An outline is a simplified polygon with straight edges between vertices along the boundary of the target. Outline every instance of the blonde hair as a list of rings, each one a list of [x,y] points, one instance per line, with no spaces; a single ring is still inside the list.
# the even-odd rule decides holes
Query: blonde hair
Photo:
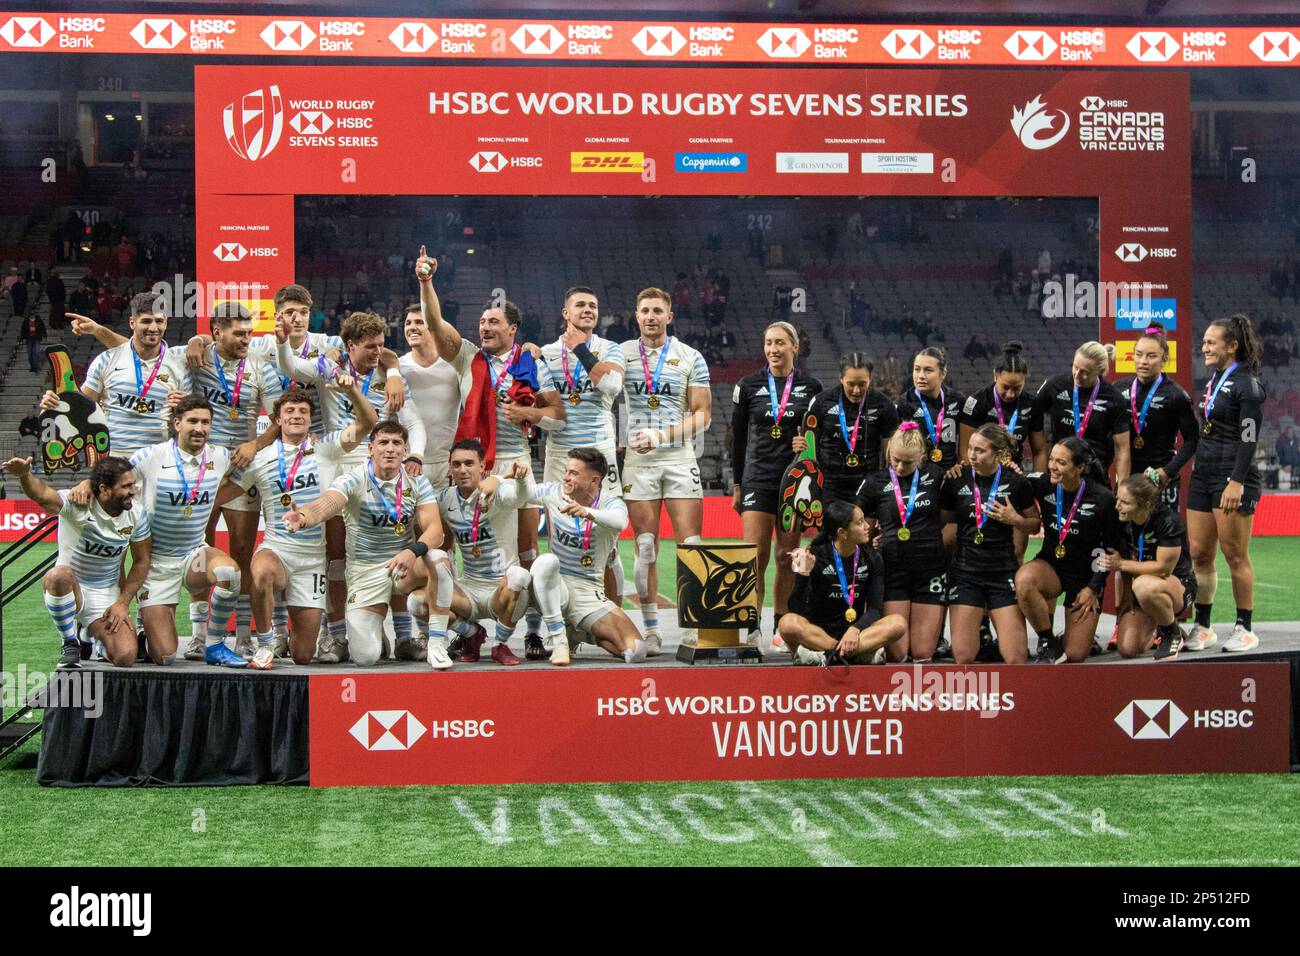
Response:
[[[908,421],[902,423],[889,439],[887,450],[888,454],[897,455],[904,452],[915,452],[922,460],[926,454],[925,440],[916,422]]]
[[[767,333],[775,329],[780,331],[788,337],[791,343],[797,350],[800,345],[800,338],[796,329],[791,323],[784,321],[775,321],[768,325],[764,331],[764,340],[766,337]]]
[[[1115,346],[1111,344],[1103,344],[1097,341],[1089,341],[1080,345],[1076,351],[1091,363],[1098,377],[1104,377],[1108,372],[1110,363],[1113,359],[1115,354]]]

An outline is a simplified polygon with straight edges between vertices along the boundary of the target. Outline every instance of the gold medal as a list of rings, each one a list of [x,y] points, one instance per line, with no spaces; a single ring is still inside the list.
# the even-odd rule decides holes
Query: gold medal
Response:
[[[899,528],[897,536],[899,541],[906,541],[910,539],[911,535],[910,529],[905,526]]]
[[[231,408],[229,414],[231,421],[239,419],[239,410],[236,408]]]
[[[845,460],[846,467],[853,468],[857,467],[859,464],[859,458],[854,454],[850,453]]]
[[[1139,433],[1134,439],[1133,444],[1134,448],[1138,449],[1142,449],[1144,446],[1144,439]]]
[[[773,425],[771,429],[771,437],[774,439],[780,439],[782,435],[782,429],[780,425]]]
[[[1066,548],[1064,544],[1058,544],[1055,550],[1055,554],[1056,558],[1060,559],[1065,557],[1066,553]]]
[[[187,504],[182,510],[183,517],[191,517],[193,513],[193,509],[191,505]]]
[[[580,394],[576,392],[571,392],[568,398],[569,404],[576,406],[582,403]]]
[[[479,545],[474,545],[471,550],[471,553],[474,558],[479,558],[481,555],[481,549]]]
[[[977,545],[981,545],[984,540],[984,534],[981,530],[977,530],[974,535],[974,543]]]
[[[136,412],[140,414],[147,414],[149,411],[149,407],[147,401],[142,397],[137,403],[135,407]]]
[[[406,526],[404,522],[399,520],[394,525],[394,535],[399,536],[405,534]]]
[[[280,504],[284,507],[289,508],[293,508],[293,502],[291,496],[287,493],[280,496]]]
[[[931,450],[930,456],[931,460],[937,463],[941,461],[943,456],[941,449],[937,447]]]
[[[580,560],[581,565],[585,567],[591,567],[594,563],[593,557],[589,554],[583,554]]]
[[[1201,430],[1204,435],[1210,435],[1212,430],[1212,423],[1207,420],[1203,425]]]
[[[659,396],[653,394],[648,397],[647,402],[648,407],[652,409],[658,408],[660,404]]]
[[[844,617],[847,623],[853,623],[857,617],[857,613],[853,607],[848,607],[844,613]]]

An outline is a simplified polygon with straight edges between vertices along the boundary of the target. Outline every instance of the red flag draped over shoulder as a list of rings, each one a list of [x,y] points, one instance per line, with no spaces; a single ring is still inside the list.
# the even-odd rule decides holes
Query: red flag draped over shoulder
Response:
[[[492,385],[490,370],[485,354],[480,349],[471,362],[471,385],[455,435],[456,441],[466,438],[478,438],[485,451],[484,469],[486,473],[494,467],[496,454],[495,446],[497,425],[496,412],[497,397]],[[513,380],[508,391],[510,399],[519,405],[534,406],[539,384],[536,363],[530,353],[521,349],[509,371]]]

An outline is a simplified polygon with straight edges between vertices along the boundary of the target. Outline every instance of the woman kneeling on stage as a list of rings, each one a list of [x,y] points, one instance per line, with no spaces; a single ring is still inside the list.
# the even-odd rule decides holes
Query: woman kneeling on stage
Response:
[[[796,549],[791,556],[796,579],[788,613],[782,618],[781,635],[798,664],[819,665],[872,662],[877,651],[902,638],[907,626],[901,615],[882,616],[884,589],[883,567],[879,554],[869,543],[869,530],[861,509],[847,501],[831,501],[823,516],[823,530],[807,549]]]

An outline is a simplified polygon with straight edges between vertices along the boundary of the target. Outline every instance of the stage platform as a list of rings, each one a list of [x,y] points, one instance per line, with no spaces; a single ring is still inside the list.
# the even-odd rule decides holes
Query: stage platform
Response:
[[[634,666],[583,644],[568,669],[531,661],[505,669],[489,659],[437,673],[423,663],[383,661],[374,666],[277,664],[271,671],[235,670],[182,661],[167,667],[87,665],[47,691],[37,780],[51,786],[192,786],[246,784],[408,784],[1006,774],[1283,771],[1300,762],[1295,745],[1300,724],[1291,702],[1300,696],[1300,624],[1260,623],[1261,648],[1251,654],[1185,653],[1167,666],[1105,654],[1073,667],[935,664],[845,668],[795,667],[784,650],[769,654],[763,664],[689,665],[677,662],[675,614],[663,611],[664,653]],[[792,731],[797,721],[800,733],[850,732],[881,736],[870,760],[826,751],[826,741],[782,752],[769,735]],[[786,699],[810,701],[808,711],[780,710]],[[1190,663],[1218,663],[1214,668],[1176,666]],[[521,635],[511,643],[522,657]]]

